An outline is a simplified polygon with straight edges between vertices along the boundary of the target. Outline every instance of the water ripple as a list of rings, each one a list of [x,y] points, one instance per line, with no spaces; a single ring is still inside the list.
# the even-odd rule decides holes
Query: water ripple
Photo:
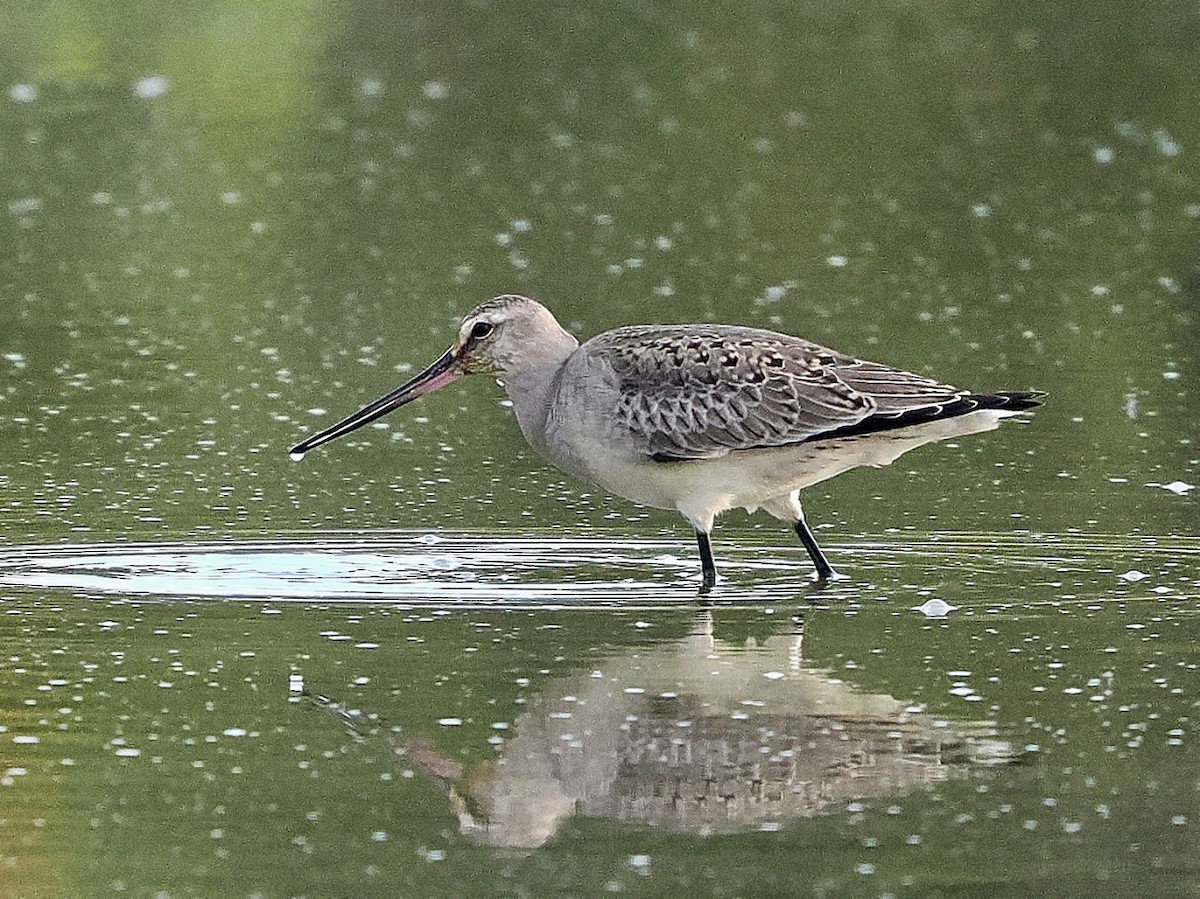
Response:
[[[518,536],[455,532],[430,533],[390,532],[350,536],[339,531],[291,539],[0,547],[0,588],[63,591],[89,595],[317,601],[390,602],[463,606],[652,605],[695,601],[699,572],[691,542],[680,540],[624,539],[609,537]],[[811,565],[800,548],[729,541],[720,547],[721,584],[710,599],[717,602],[778,602],[791,599],[851,600],[875,597],[897,584],[943,583],[946,575],[997,586],[1037,583],[1053,586],[1062,576],[1083,572],[1105,581],[1118,581],[1128,565],[1166,572],[1182,564],[1193,569],[1200,543],[1191,539],[938,534],[829,547],[831,556],[853,577],[819,590],[807,577]]]

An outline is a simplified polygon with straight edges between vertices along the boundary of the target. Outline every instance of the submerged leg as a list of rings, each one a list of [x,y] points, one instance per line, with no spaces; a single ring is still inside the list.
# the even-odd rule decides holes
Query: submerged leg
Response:
[[[838,576],[821,549],[803,517],[794,522],[794,529],[813,562],[816,570],[817,580],[826,581]]]
[[[813,562],[817,579],[822,582],[837,578],[837,574],[819,546],[814,536],[806,523],[799,499],[799,490],[784,496],[779,497],[764,504],[763,509],[780,520],[792,523],[794,530]]]
[[[701,593],[708,593],[715,586],[717,575],[711,547],[709,533],[697,529],[696,534],[702,565],[702,578]]]

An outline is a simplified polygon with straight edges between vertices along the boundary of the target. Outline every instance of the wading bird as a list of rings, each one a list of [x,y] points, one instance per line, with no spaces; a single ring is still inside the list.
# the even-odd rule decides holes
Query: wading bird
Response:
[[[858,466],[883,466],[922,444],[995,429],[1003,418],[1039,406],[1045,393],[1029,390],[976,394],[917,374],[849,356],[796,337],[761,329],[724,325],[647,325],[616,328],[580,344],[542,304],[524,296],[504,295],[483,303],[463,318],[455,344],[419,375],[343,420],[298,443],[290,452],[293,460],[467,374],[491,374],[504,386],[526,441],[562,471],[637,503],[677,511],[695,528],[702,565],[702,593],[717,582],[710,537],[716,516],[733,508],[758,509],[791,524],[813,562],[818,581],[837,576],[806,523],[799,498],[801,490]]]

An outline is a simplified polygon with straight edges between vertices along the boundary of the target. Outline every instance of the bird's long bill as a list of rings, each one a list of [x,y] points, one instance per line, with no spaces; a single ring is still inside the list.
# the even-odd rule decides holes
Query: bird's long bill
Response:
[[[297,460],[310,450],[343,436],[422,396],[437,390],[457,379],[460,373],[454,366],[456,360],[452,349],[446,352],[425,370],[404,384],[333,425],[309,437],[292,448],[290,454],[293,459]]]

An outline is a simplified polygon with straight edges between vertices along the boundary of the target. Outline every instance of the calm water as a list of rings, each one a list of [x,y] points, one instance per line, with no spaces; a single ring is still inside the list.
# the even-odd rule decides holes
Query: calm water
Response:
[[[757,895],[1200,895],[1200,546],[1198,417],[1199,15],[1190,4],[986,8],[582,5],[137,5],[16,3],[0,43],[0,895]],[[723,584],[701,604],[694,543],[683,521],[584,488],[545,466],[525,447],[495,385],[475,378],[291,464],[288,446],[387,390],[445,349],[472,304],[506,290],[535,294],[581,336],[635,321],[728,321],[772,327],[978,389],[1045,388],[1051,399],[1029,422],[913,453],[887,470],[853,472],[809,492],[808,517],[845,581],[817,590],[804,551],[773,521],[731,513],[714,535]]]

